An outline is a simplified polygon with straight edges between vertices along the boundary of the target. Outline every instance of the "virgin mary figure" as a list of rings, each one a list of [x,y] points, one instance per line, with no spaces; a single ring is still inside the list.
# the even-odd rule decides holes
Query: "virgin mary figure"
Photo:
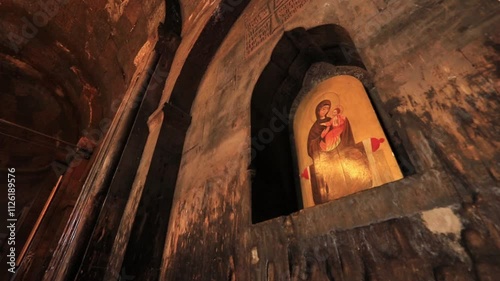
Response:
[[[365,151],[362,143],[355,144],[353,135],[349,121],[347,117],[342,115],[342,111],[340,107],[335,107],[332,111],[332,117],[328,116],[331,110],[331,100],[322,100],[315,109],[316,119],[309,132],[307,143],[307,147],[308,155],[313,159],[313,165],[310,166],[312,191],[315,204],[319,204],[348,195],[371,186],[371,176]]]

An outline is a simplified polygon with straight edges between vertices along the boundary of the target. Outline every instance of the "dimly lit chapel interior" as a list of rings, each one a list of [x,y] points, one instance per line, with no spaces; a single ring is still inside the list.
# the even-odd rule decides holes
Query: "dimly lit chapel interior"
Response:
[[[0,0],[0,280],[4,281],[287,281],[500,281],[500,1],[492,0],[31,0]]]

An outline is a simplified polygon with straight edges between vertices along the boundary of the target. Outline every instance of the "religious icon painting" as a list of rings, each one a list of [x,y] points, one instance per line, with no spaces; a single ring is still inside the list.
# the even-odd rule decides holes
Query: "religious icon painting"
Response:
[[[298,107],[294,118],[293,129],[299,169],[302,195],[305,208],[320,204],[401,179],[403,176],[382,128],[362,83],[353,76],[341,75],[329,79],[321,83],[303,98]]]

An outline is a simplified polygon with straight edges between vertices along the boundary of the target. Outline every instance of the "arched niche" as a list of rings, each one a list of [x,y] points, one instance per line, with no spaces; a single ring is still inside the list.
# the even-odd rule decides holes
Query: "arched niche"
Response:
[[[296,104],[318,83],[332,76],[348,74],[358,79],[369,94],[372,101],[378,97],[367,74],[366,69],[348,33],[344,28],[334,24],[320,26],[307,30],[300,28],[285,32],[273,51],[269,62],[264,69],[255,86],[251,102],[251,161],[250,168],[253,172],[252,185],[252,222],[256,223],[280,216],[287,215],[302,209],[305,205],[302,199],[302,193],[299,180],[300,173],[298,169],[292,132],[291,121],[297,108]],[[403,161],[409,163],[401,142],[393,149],[401,153]],[[382,122],[385,128],[392,128],[387,117],[381,117]],[[379,116],[384,115],[382,110],[375,101],[375,109]],[[398,133],[392,130],[387,135],[392,136]],[[410,163],[407,168],[402,170],[412,170]]]

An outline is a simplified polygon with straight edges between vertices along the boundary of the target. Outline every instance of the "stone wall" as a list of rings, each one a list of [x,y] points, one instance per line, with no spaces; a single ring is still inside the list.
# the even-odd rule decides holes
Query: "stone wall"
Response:
[[[499,194],[498,131],[495,123],[498,118],[498,46],[500,39],[495,31],[500,27],[500,5],[494,1],[333,1],[252,1],[232,28],[215,55],[204,76],[191,109],[192,120],[186,139],[172,208],[161,276],[165,280],[463,280],[494,280],[499,273],[500,239],[498,210]],[[337,24],[348,30],[374,83],[378,104],[405,139],[407,152],[416,168],[416,174],[403,180],[404,186],[387,185],[356,197],[339,200],[255,225],[251,225],[250,129],[250,103],[252,91],[276,44],[285,31],[298,27],[310,28],[325,24]],[[451,191],[444,201],[432,198],[432,189],[443,190],[444,181]],[[429,171],[438,179],[428,181],[424,189],[418,188]],[[164,94],[167,100],[174,82],[169,80]],[[395,192],[407,195],[407,200],[394,201]],[[186,53],[190,49],[181,44],[178,53]],[[412,198],[423,204],[413,204]]]
[[[18,222],[17,240],[18,255],[57,179],[59,171],[53,169],[54,160],[68,163],[74,155],[74,149],[80,137],[87,136],[97,145],[101,143],[122,101],[139,88],[157,39],[157,28],[165,16],[165,2],[161,0],[139,1],[89,1],[57,0],[17,1],[7,0],[0,3],[0,77],[2,88],[0,118],[4,119],[69,143],[59,142],[35,135],[30,135],[26,130],[2,128],[2,132],[47,145],[41,146],[2,135],[0,142],[5,149],[0,153],[1,173],[8,167],[14,167],[19,171],[17,211],[26,219]],[[48,217],[50,231],[40,230],[44,242],[32,248],[29,265],[21,269],[24,273],[18,280],[35,280],[43,273],[80,191],[84,170],[81,166],[78,175],[73,174],[75,180],[52,205],[59,211]],[[6,255],[5,238],[6,227],[0,229],[0,252],[3,259]],[[2,193],[0,203],[6,205],[7,196]],[[7,270],[1,270],[0,279],[8,274]],[[6,214],[2,214],[2,226],[6,220]]]

